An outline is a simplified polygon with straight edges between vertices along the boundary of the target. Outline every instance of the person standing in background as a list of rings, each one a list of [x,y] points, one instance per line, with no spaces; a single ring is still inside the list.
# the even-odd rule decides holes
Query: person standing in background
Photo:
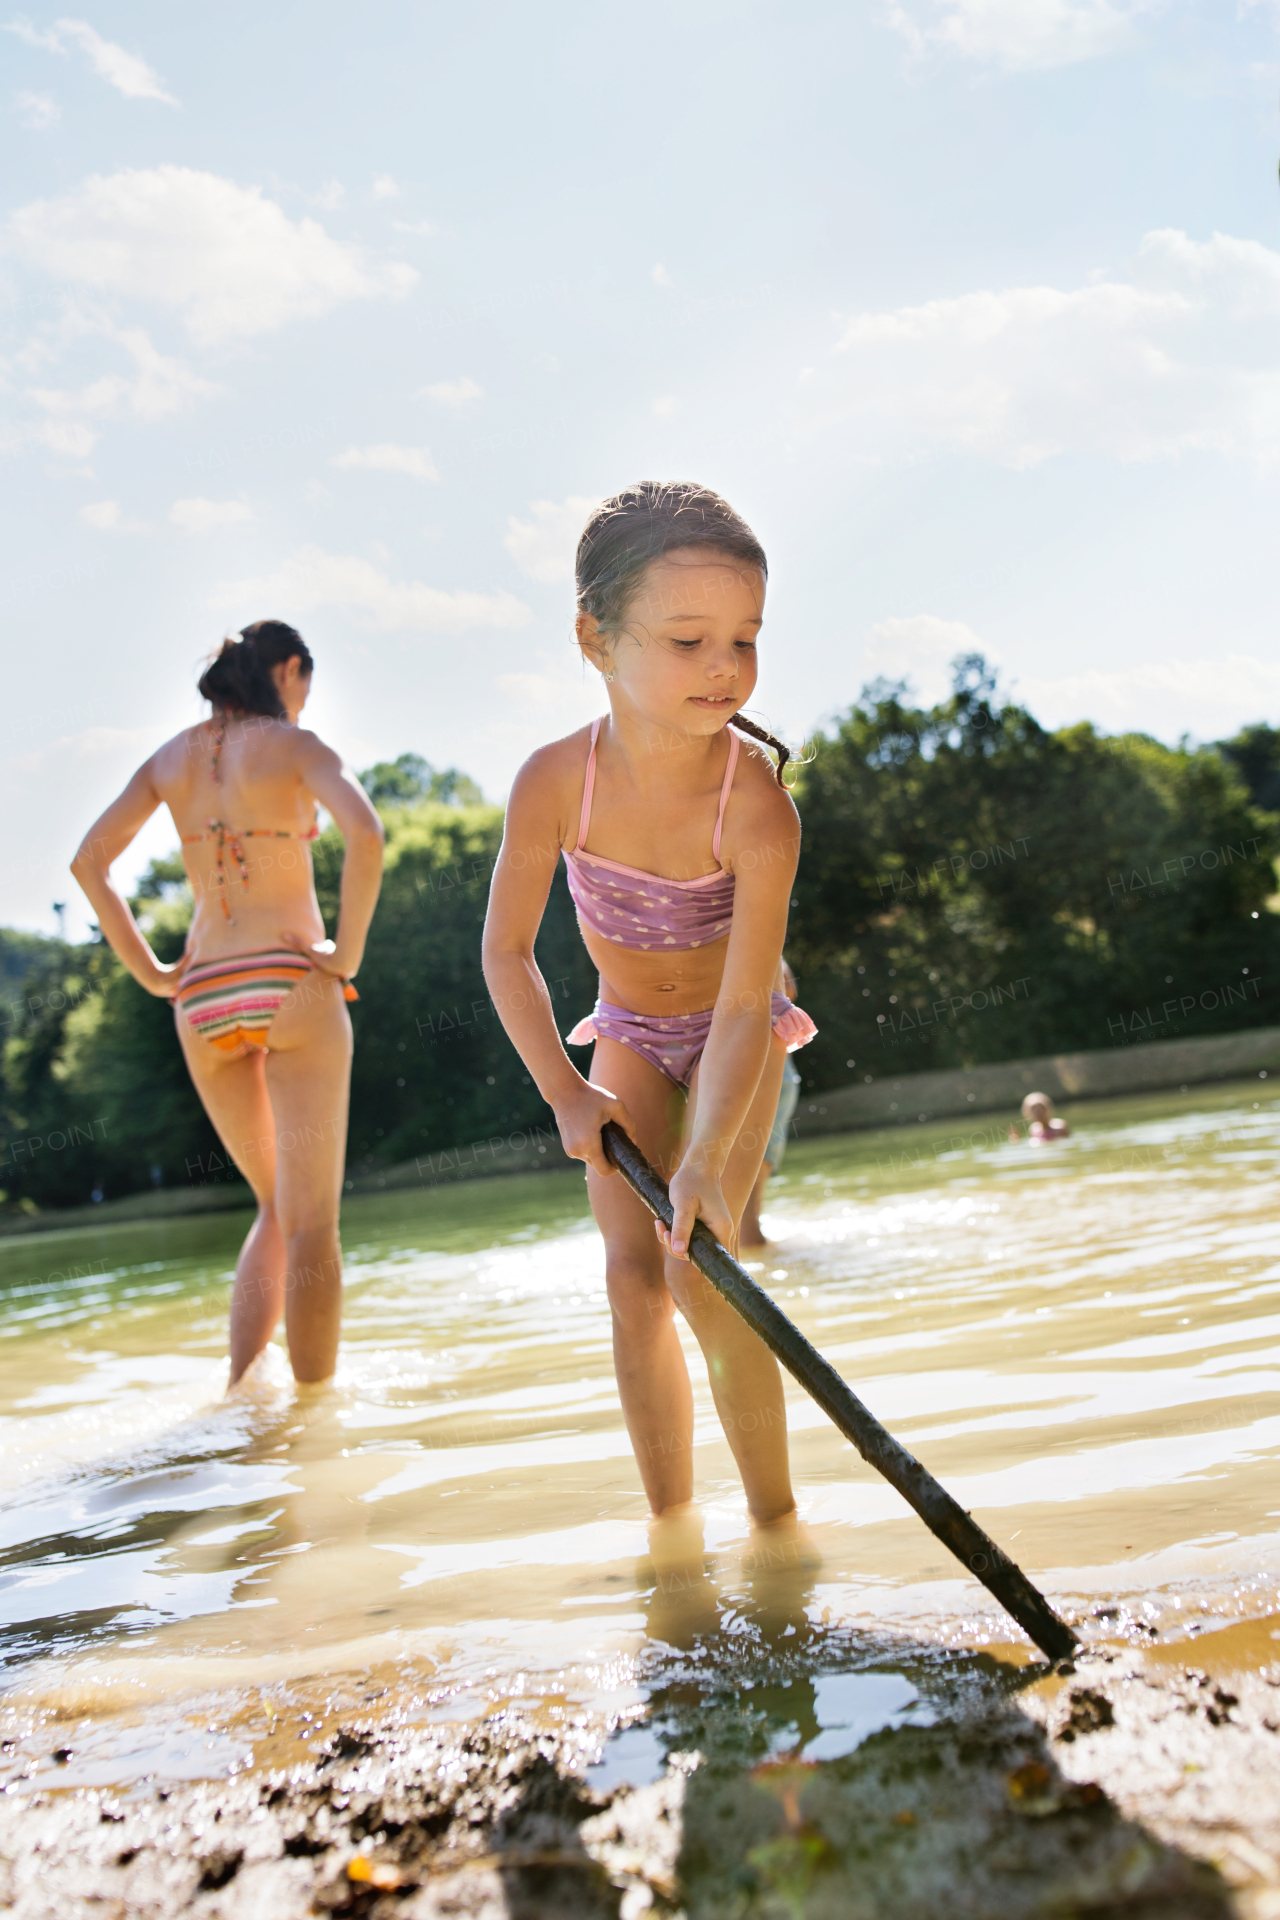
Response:
[[[741,1248],[757,1248],[767,1244],[760,1220],[760,1209],[768,1179],[781,1168],[785,1152],[788,1132],[798,1104],[801,1087],[801,1075],[789,1053],[785,1060],[777,1108],[761,1168],[744,1209],[739,1235]],[[792,1002],[796,1002],[798,991],[796,977],[784,957],[782,961],[783,990]]]
[[[352,1037],[347,1005],[381,884],[383,830],[376,811],[333,750],[298,723],[311,686],[313,658],[298,632],[281,621],[265,620],[226,640],[198,683],[213,715],[161,745],[88,831],[71,870],[93,906],[104,938],[146,992],[174,1001],[176,1030],[196,1092],[231,1158],[252,1189],[259,1209],[237,1261],[230,1316],[230,1385],[258,1358],[284,1312],[291,1364],[298,1382],[318,1384],[335,1372],[343,1295],[337,1218],[345,1161]],[[183,957],[171,966],[158,961],[110,870],[161,804],[170,807],[195,904]],[[309,843],[317,836],[316,802],[327,808],[346,844],[336,939],[327,940],[315,891]]]

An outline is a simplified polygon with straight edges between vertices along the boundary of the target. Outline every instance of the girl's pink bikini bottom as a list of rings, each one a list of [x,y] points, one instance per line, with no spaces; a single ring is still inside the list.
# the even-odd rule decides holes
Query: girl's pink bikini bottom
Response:
[[[566,1044],[580,1046],[604,1037],[629,1047],[677,1085],[687,1088],[710,1034],[714,1010],[672,1016],[644,1015],[599,1000],[591,1015],[580,1021],[567,1036]],[[779,991],[771,993],[772,1031],[785,1041],[789,1054],[806,1045],[818,1031],[811,1017]]]

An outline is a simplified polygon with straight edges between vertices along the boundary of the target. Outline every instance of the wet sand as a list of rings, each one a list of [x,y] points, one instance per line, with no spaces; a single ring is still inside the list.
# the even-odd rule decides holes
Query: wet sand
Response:
[[[893,1675],[862,1668],[863,1680],[895,1678],[908,1664],[937,1716],[873,1734],[849,1754],[828,1761],[797,1758],[770,1745],[768,1703],[805,1655],[757,1636],[717,1673],[668,1653],[652,1673],[651,1715],[630,1732],[662,1727],[662,1771],[647,1787],[597,1787],[583,1769],[599,1731],[586,1724],[554,1730],[515,1707],[472,1730],[387,1726],[366,1715],[339,1716],[304,1764],[160,1791],[48,1793],[0,1802],[0,1897],[17,1918],[188,1915],[289,1920],[316,1913],[392,1916],[638,1916],[642,1913],[859,1920],[1125,1915],[1150,1920],[1272,1920],[1280,1909],[1280,1662],[1254,1663],[1275,1646],[1253,1626],[1210,1635],[1189,1663],[1186,1643],[1152,1652],[1097,1645],[1066,1672],[1004,1658],[886,1648]]]

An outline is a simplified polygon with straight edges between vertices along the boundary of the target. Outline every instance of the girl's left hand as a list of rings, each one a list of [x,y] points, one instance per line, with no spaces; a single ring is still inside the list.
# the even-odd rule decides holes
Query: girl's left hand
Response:
[[[736,1236],[736,1229],[722,1193],[718,1176],[708,1170],[699,1170],[687,1157],[670,1182],[669,1190],[673,1208],[673,1226],[669,1233],[660,1221],[654,1221],[658,1236],[665,1250],[675,1258],[687,1260],[689,1240],[695,1219],[701,1218],[713,1234],[732,1252]]]

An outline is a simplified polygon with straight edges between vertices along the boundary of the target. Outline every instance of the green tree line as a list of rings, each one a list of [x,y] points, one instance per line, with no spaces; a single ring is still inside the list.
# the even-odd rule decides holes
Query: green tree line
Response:
[[[1144,735],[1104,736],[1087,724],[1048,732],[1023,708],[1000,698],[982,660],[957,661],[953,694],[933,708],[913,706],[904,687],[877,683],[814,744],[794,789],[805,832],[787,949],[821,1034],[799,1059],[806,1087],[817,1091],[855,1078],[1280,1023],[1280,922],[1275,863],[1280,850],[1280,732],[1259,725],[1216,747],[1167,747]],[[480,969],[480,931],[503,818],[465,775],[406,754],[361,776],[387,827],[386,877],[357,986],[349,1170],[366,1171],[550,1120],[490,1005]],[[101,942],[77,945],[0,932],[5,1027],[0,1105],[0,1184],[8,1203],[47,1206],[234,1177],[185,1075],[169,1005],[142,992]],[[590,1007],[596,990],[559,866],[537,950],[563,1032]],[[134,902],[158,955],[169,961],[182,952],[191,901],[178,857],[151,863]],[[332,930],[343,849],[331,828],[314,844],[317,893]]]

